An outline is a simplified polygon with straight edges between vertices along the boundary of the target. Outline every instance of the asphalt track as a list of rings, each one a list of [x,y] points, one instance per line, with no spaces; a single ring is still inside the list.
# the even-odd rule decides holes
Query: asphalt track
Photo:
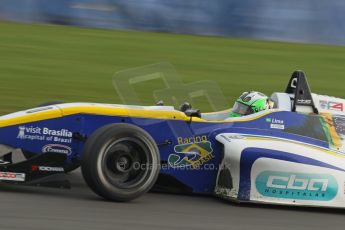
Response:
[[[246,229],[266,230],[273,229],[277,230],[306,229],[315,230],[320,229],[345,230],[345,211],[341,210],[295,208],[255,205],[237,205],[222,201],[212,197],[150,193],[130,203],[114,203],[105,201],[92,193],[85,184],[78,171],[69,175],[73,188],[69,190],[32,187],[24,187],[1,185],[0,207],[1,211],[0,218],[0,229],[50,230],[59,229],[83,230],[90,229],[94,230],[113,229],[125,230],[130,229],[146,230],[177,229],[199,230],[208,229]]]

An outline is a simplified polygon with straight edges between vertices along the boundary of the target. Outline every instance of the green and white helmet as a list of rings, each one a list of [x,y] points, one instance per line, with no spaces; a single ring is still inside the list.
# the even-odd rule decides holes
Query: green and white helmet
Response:
[[[230,117],[239,117],[256,113],[264,110],[269,109],[269,98],[265,95],[259,92],[251,91],[249,92],[244,92],[236,101],[233,107],[231,112]]]

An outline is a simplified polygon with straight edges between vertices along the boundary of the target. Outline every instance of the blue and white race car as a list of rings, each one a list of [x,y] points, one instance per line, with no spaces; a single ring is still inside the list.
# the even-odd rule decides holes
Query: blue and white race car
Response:
[[[272,93],[271,99],[275,105],[273,109],[237,118],[229,118],[229,110],[213,113],[202,113],[186,104],[179,111],[170,106],[137,106],[87,103],[70,103],[49,105],[7,115],[0,117],[0,181],[4,183],[64,187],[69,187],[65,173],[81,166],[83,177],[93,191],[106,199],[114,201],[127,201],[137,198],[151,189],[180,193],[205,194],[213,195],[236,202],[245,202],[341,208],[345,207],[345,119],[344,106],[345,100],[327,96],[312,94],[303,71],[295,71],[285,92]]]

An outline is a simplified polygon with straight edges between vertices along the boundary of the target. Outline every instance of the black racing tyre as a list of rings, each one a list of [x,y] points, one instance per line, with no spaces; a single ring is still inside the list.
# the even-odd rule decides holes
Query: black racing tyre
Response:
[[[92,134],[88,139],[85,145],[82,158],[81,170],[85,181],[94,192],[104,198],[113,201],[118,201],[123,202],[132,200],[142,195],[151,189],[156,182],[159,172],[160,157],[158,148],[155,142],[147,132],[136,126],[124,123],[122,124],[113,124],[102,127]]]

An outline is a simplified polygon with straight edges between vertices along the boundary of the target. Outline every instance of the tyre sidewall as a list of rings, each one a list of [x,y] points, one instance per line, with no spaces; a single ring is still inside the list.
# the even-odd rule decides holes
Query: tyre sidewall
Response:
[[[82,161],[82,172],[85,180],[90,187],[94,191],[99,195],[109,200],[124,201],[135,199],[148,191],[153,186],[157,179],[159,172],[159,164],[160,162],[159,151],[155,142],[149,134],[141,128],[128,124],[112,124],[99,129],[89,138],[85,146]],[[106,153],[105,149],[115,141],[125,137],[135,138],[145,144],[150,153],[151,160],[144,170],[149,170],[146,180],[136,187],[127,189],[122,188],[118,188],[108,181],[102,169],[103,165],[103,158]]]

